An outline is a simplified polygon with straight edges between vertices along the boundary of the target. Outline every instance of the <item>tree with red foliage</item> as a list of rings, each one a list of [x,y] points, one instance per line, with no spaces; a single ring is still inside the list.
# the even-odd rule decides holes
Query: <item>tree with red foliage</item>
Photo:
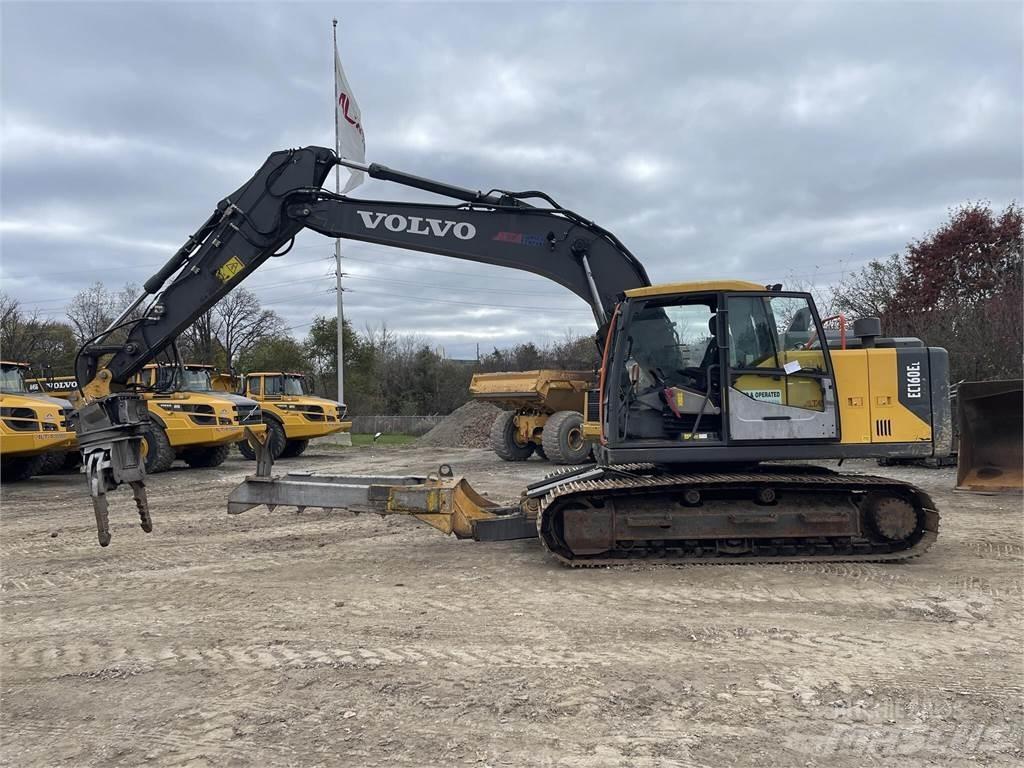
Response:
[[[845,311],[862,315],[867,308],[880,315],[887,334],[919,336],[929,345],[945,347],[949,351],[953,381],[1022,377],[1024,277],[1024,220],[1020,206],[1013,202],[997,215],[987,203],[969,203],[951,211],[950,220],[934,232],[908,244],[906,254],[871,263],[834,289],[835,304]]]

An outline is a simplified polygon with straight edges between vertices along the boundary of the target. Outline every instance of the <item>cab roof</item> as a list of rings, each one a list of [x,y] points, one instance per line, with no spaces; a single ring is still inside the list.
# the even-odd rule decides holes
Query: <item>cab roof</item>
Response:
[[[279,375],[305,378],[305,374],[296,372],[278,371],[253,371],[245,375],[250,376],[277,376]]]
[[[631,298],[690,293],[707,293],[723,291],[737,292],[752,291],[764,292],[766,289],[765,285],[742,280],[711,280],[661,284],[627,290],[624,295]]]

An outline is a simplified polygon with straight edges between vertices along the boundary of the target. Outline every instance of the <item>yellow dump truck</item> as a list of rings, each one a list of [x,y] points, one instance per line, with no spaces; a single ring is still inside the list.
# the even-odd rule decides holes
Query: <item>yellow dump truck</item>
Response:
[[[586,371],[535,370],[522,372],[481,373],[473,376],[470,386],[472,398],[494,404],[504,409],[494,420],[490,435],[491,446],[498,456],[507,461],[524,461],[535,452],[541,457],[558,464],[577,464],[587,462],[591,452],[591,439],[599,434],[596,417],[588,430],[584,417],[588,390],[594,386],[594,374]]]
[[[147,474],[154,474],[168,470],[178,458],[194,468],[218,467],[227,458],[232,444],[245,439],[244,430],[251,410],[258,405],[253,403],[247,408],[232,402],[218,392],[150,391],[142,393],[147,403],[150,420],[143,439],[143,449]],[[81,398],[74,377],[62,376],[34,381],[45,391],[64,394],[76,408],[81,405]],[[158,366],[152,364],[132,379],[133,383],[151,387],[157,384]]]
[[[73,410],[69,402],[30,390],[25,377],[27,364],[4,361],[0,363],[0,477],[4,482],[24,480],[42,471],[49,456],[61,455],[76,444],[75,433],[69,429],[68,420]]]
[[[305,451],[311,439],[351,430],[351,422],[345,420],[346,406],[336,401],[308,394],[305,378],[301,373],[275,372],[253,372],[240,377],[224,374],[213,376],[213,387],[225,391],[234,391],[258,402],[261,406],[271,448],[275,459],[299,456]],[[243,440],[238,443],[239,452],[252,461],[257,457],[248,442]]]

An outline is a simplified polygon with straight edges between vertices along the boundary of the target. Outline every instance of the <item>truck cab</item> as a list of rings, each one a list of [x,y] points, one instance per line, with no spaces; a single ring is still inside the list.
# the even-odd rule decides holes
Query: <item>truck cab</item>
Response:
[[[261,404],[274,458],[300,456],[306,449],[310,439],[350,430],[351,422],[345,420],[346,408],[344,404],[307,393],[309,389],[304,374],[278,371],[249,373],[238,380],[239,392]],[[247,443],[239,443],[240,453],[253,460],[256,456]]]
[[[217,370],[211,365],[189,363],[178,368],[174,366],[160,366],[157,372],[160,388],[173,387],[176,391],[200,394],[223,399],[232,403],[239,425],[249,427],[259,434],[266,430],[262,418],[262,408],[258,402],[237,393],[223,389],[215,384],[215,377],[219,377]]]
[[[146,471],[150,474],[168,469],[176,459],[181,459],[194,468],[216,467],[223,463],[230,452],[230,446],[245,439],[245,427],[257,426],[260,416],[258,404],[248,400],[237,402],[222,392],[213,391],[208,372],[180,372],[181,377],[189,376],[194,389],[186,389],[174,374],[175,366],[148,364],[131,382],[151,389],[143,393],[152,423],[145,436]]]
[[[57,452],[65,452],[76,445],[76,434],[69,429],[68,421],[73,411],[71,404],[65,400],[47,396],[41,390],[31,391],[25,375],[29,367],[23,363],[0,361],[0,476],[5,481],[24,480],[40,472],[48,455]]]

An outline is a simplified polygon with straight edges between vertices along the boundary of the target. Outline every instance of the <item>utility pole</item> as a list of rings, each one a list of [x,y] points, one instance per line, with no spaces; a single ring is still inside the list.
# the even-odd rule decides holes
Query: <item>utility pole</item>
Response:
[[[341,251],[341,239],[336,237],[335,244],[336,278],[337,308],[337,397],[338,401],[344,403],[343,327],[344,322]],[[333,98],[335,115],[335,144],[336,154],[340,155],[340,142],[338,116],[339,105],[338,100],[339,83],[337,67],[332,60],[332,65],[334,69],[334,94]],[[334,54],[337,57],[337,27],[338,21],[335,17],[333,21],[333,32]],[[340,194],[340,166],[335,165],[335,179],[336,193]]]

